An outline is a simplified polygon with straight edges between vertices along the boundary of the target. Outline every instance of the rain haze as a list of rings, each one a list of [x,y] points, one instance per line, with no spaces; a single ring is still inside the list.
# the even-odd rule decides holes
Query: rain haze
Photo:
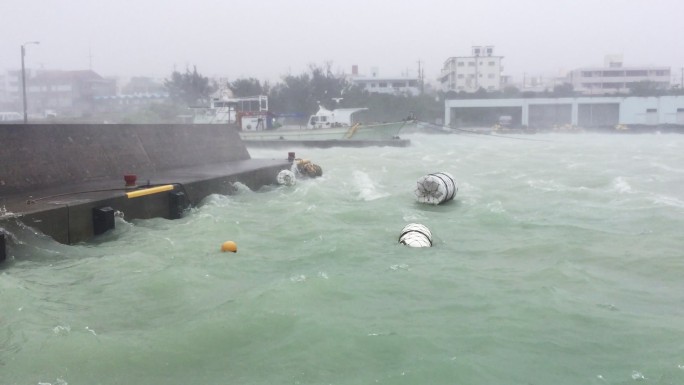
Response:
[[[684,385],[684,44],[684,0],[281,0],[0,0],[0,385],[242,384],[509,385]]]
[[[3,0],[0,6],[1,15],[0,68],[7,70],[20,68],[20,45],[39,40],[40,45],[27,47],[26,64],[27,68],[65,70],[91,69],[104,76],[135,76],[168,77],[172,71],[194,66],[206,76],[230,78],[253,77],[261,80],[278,81],[282,75],[302,73],[312,64],[330,63],[335,72],[349,73],[355,64],[363,74],[375,67],[384,76],[406,75],[415,77],[420,61],[426,81],[435,81],[445,60],[450,57],[469,55],[472,45],[494,45],[496,55],[503,56],[504,74],[519,79],[523,74],[558,75],[582,66],[602,66],[605,55],[622,54],[626,65],[655,65],[672,67],[673,80],[677,80],[684,62],[684,52],[674,40],[682,33],[681,16],[684,12],[684,2],[676,0],[648,1],[494,1],[378,1],[374,0],[318,1],[307,0],[246,2],[228,1],[192,1],[146,0],[142,1],[42,0]]]

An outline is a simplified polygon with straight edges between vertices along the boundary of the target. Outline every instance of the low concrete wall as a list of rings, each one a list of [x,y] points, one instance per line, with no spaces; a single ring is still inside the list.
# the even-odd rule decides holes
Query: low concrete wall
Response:
[[[129,173],[137,174],[140,182],[158,172],[172,169],[238,161],[251,159],[249,153],[234,129],[221,125],[167,125],[163,124],[143,125],[90,125],[2,124],[0,128],[0,195],[10,194],[72,183],[80,183],[109,178],[120,178]]]

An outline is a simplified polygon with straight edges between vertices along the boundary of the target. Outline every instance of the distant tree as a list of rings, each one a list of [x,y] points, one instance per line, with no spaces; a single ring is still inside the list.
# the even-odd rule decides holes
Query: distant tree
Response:
[[[659,83],[649,80],[645,80],[641,81],[628,84],[628,88],[631,95],[636,96],[659,96],[665,94],[664,90],[657,84]]]
[[[299,75],[288,75],[282,78],[282,82],[273,87],[269,95],[271,104],[275,112],[282,113],[298,113],[307,117],[317,111],[319,104],[329,108],[336,108],[337,102],[333,100],[344,96],[345,90],[349,90],[350,86],[343,75],[334,75],[330,70],[332,64],[328,63],[323,66],[310,65],[309,71]]]
[[[407,117],[412,113],[420,119],[433,120],[443,117],[443,102],[433,96],[427,95],[416,96],[369,93],[363,87],[349,82],[344,74],[332,74],[330,62],[321,66],[311,65],[308,71],[299,75],[288,75],[282,78],[281,82],[275,85],[269,92],[269,104],[273,112],[277,114],[292,113],[297,114],[304,119],[317,111],[319,104],[329,109],[344,108],[367,107],[369,111],[362,113],[362,120],[366,122],[392,121],[401,120]]]
[[[559,85],[555,85],[551,94],[551,96],[558,97],[570,97],[575,96],[575,94],[574,87],[569,83],[564,83]]]
[[[511,98],[520,97],[520,91],[517,87],[513,86],[505,86],[501,92],[502,97]]]
[[[265,81],[263,87],[260,81],[254,78],[241,78],[229,83],[228,87],[233,93],[234,97],[245,97],[262,95],[268,93],[268,85]]]
[[[112,119],[121,123],[179,123],[179,116],[187,112],[185,108],[174,104],[166,103],[161,103],[157,104],[151,104],[125,113]]]
[[[170,98],[176,103],[181,103],[190,106],[196,105],[207,102],[211,93],[216,89],[212,84],[211,86],[208,78],[201,75],[194,66],[192,72],[188,69],[182,74],[176,70],[171,74],[171,78],[164,81],[164,85],[169,93]]]
[[[269,95],[269,104],[273,112],[280,114],[287,113],[300,115],[306,117],[315,109],[315,101],[311,95],[310,82],[310,76],[305,73],[298,76],[288,75],[282,78],[282,82],[273,87]]]
[[[148,93],[158,93],[166,91],[164,84],[161,83],[149,77],[132,77],[126,85],[122,87],[122,92],[125,94]]]
[[[669,95],[684,95],[684,88],[682,88],[680,84],[676,84],[671,87],[668,92]]]
[[[453,90],[448,90],[444,95],[444,99],[458,99],[458,92],[457,92]]]
[[[482,87],[480,87],[472,94],[474,99],[485,99],[489,98],[488,92]]]

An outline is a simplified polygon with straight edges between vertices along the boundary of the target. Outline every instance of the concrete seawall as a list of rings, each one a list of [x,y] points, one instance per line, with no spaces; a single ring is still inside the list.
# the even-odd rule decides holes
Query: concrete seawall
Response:
[[[236,181],[255,189],[274,182],[279,171],[290,167],[286,152],[278,160],[252,159],[236,131],[220,125],[0,125],[0,233],[17,221],[37,229],[61,243],[71,244],[88,240],[99,232],[96,216],[103,213],[109,216],[115,211],[122,213],[126,219],[142,219],[155,217],[176,218],[184,207],[197,204],[205,197],[213,193],[230,194]],[[136,174],[138,190],[161,185],[171,185],[170,190],[143,195],[132,199],[125,194],[137,188],[125,187],[124,174]]]
[[[67,184],[86,182],[103,178],[120,177],[128,173],[137,174],[139,178],[144,179],[158,172],[177,168],[238,161],[250,159],[250,155],[235,131],[227,127],[216,125],[21,125],[0,125],[0,195],[16,192]]]

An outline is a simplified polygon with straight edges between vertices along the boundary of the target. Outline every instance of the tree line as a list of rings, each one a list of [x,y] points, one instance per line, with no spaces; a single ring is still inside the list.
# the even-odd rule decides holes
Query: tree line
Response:
[[[164,86],[169,95],[168,103],[151,105],[123,118],[124,123],[178,122],[178,116],[188,116],[192,114],[191,107],[209,107],[211,95],[221,88],[228,88],[236,98],[263,95],[267,95],[269,99],[269,110],[277,116],[296,116],[303,121],[318,110],[319,104],[329,109],[340,108],[366,107],[370,110],[365,115],[368,120],[377,122],[402,120],[410,114],[421,120],[433,123],[440,122],[444,115],[444,99],[528,98],[547,97],[569,97],[580,96],[569,83],[556,85],[553,89],[539,92],[522,91],[512,86],[506,86],[500,91],[487,91],[482,88],[475,92],[434,92],[430,94],[410,95],[402,95],[370,93],[361,87],[353,84],[344,74],[334,74],[331,70],[332,64],[326,63],[322,65],[311,65],[303,73],[285,75],[275,85],[252,77],[238,79],[222,84],[216,83],[200,73],[196,67],[188,68],[184,72],[174,71],[164,82]],[[684,90],[663,90],[656,82],[644,81],[630,85],[629,96],[657,96],[671,94],[684,94]]]
[[[298,116],[304,119],[315,113],[320,105],[329,109],[340,108],[365,107],[370,108],[366,116],[369,121],[394,121],[403,119],[412,114],[420,119],[432,121],[443,117],[443,101],[437,96],[417,95],[395,95],[370,93],[350,82],[344,74],[334,74],[331,70],[331,64],[327,63],[323,65],[310,65],[308,69],[300,74],[283,76],[279,82],[273,85],[268,82],[263,82],[253,77],[241,78],[222,84],[214,83],[207,77],[198,72],[197,68],[188,69],[183,73],[175,71],[164,82],[170,101],[168,106],[151,106],[152,112],[162,110],[168,112],[175,109],[180,116],[183,110],[194,107],[209,106],[211,95],[221,88],[228,88],[235,97],[245,97],[261,95],[267,95],[269,99],[269,110],[276,115]],[[172,118],[167,112],[160,120],[168,120]]]

